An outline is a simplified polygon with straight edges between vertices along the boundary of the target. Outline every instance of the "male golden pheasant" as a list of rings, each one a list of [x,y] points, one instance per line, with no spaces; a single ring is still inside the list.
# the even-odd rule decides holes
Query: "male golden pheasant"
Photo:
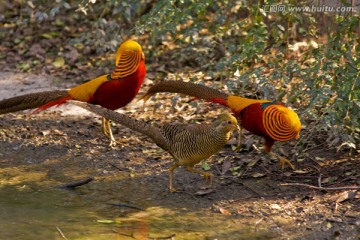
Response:
[[[133,100],[137,94],[144,80],[146,74],[145,57],[141,47],[137,42],[131,40],[127,40],[120,45],[117,52],[114,71],[110,74],[106,74],[68,90],[58,90],[35,93],[14,97],[0,101],[0,114],[19,111],[27,109],[38,108],[35,112],[41,111],[53,106],[57,106],[63,104],[72,99],[99,105],[109,109],[114,110],[123,107]],[[102,130],[106,136],[110,138],[110,145],[115,145],[116,143],[111,130],[110,121],[103,118]]]
[[[152,86],[142,98],[145,102],[153,95],[159,92],[165,92],[180,93],[223,105],[231,109],[238,120],[241,127],[256,135],[263,137],[265,140],[265,151],[271,155],[278,158],[283,169],[285,164],[287,164],[293,169],[296,167],[287,159],[272,152],[272,147],[275,141],[288,141],[295,138],[297,139],[299,135],[301,127],[301,124],[297,114],[292,110],[281,103],[275,102],[271,102],[267,100],[256,100],[229,95],[225,93],[209,87],[189,82],[177,81],[164,81]]]
[[[152,139],[156,144],[158,146],[171,154],[176,162],[170,167],[170,177],[169,188],[171,193],[177,190],[173,188],[173,171],[180,166],[186,166],[188,171],[198,173],[204,176],[209,182],[209,188],[212,183],[212,177],[210,173],[205,172],[192,168],[202,160],[207,158],[218,152],[227,142],[229,139],[231,131],[232,131],[238,128],[238,124],[236,118],[228,113],[220,115],[212,124],[165,124],[158,128],[141,121],[132,118],[126,115],[122,114],[94,105],[76,101],[70,101],[74,104],[115,122],[126,126],[133,130],[144,134]]]

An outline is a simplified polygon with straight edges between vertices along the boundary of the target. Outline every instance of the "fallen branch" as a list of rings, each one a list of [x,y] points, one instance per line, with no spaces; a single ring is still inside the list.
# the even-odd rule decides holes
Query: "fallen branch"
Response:
[[[298,186],[307,187],[313,189],[320,190],[331,191],[348,190],[360,190],[360,186],[354,186],[336,187],[319,187],[307,184],[297,183],[284,183],[279,185],[284,186]]]
[[[90,177],[89,178],[82,180],[70,183],[65,184],[57,187],[57,188],[64,189],[75,189],[75,188],[86,184],[94,180],[92,179],[94,178]]]

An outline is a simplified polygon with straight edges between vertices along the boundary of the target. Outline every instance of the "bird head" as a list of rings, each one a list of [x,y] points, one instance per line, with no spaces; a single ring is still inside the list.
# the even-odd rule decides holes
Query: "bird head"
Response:
[[[214,121],[213,125],[217,131],[230,132],[236,129],[240,130],[239,129],[239,127],[237,119],[231,114],[229,113],[226,113],[219,115],[217,119]]]
[[[130,75],[136,71],[139,65],[141,60],[145,60],[145,56],[142,50],[142,47],[136,41],[130,40],[126,40],[118,48],[115,62],[116,70],[115,70],[121,78]]]
[[[288,141],[292,139],[298,139],[300,133],[301,127],[301,123],[299,118],[296,112],[285,106],[276,104],[268,106],[264,109],[262,120],[266,131],[273,140],[280,141]]]

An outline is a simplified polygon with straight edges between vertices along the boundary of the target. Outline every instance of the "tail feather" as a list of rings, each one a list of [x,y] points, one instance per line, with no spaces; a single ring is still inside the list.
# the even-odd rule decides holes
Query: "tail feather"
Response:
[[[65,97],[49,102],[39,107],[34,111],[33,112],[32,114],[35,114],[54,106],[59,106],[67,102],[67,101],[72,99],[72,97],[70,96],[65,96]]]
[[[48,91],[36,93],[33,93],[6,99],[0,101],[0,114],[10,113],[11,112],[15,112],[23,110],[37,108],[42,106],[43,105],[58,99],[68,96],[68,92],[65,90],[56,90],[52,91]]]
[[[228,106],[227,99],[219,98],[211,98],[213,99],[209,99],[208,101],[214,103],[220,104],[224,106]]]
[[[69,103],[76,105],[94,113],[112,121],[123,125],[133,130],[141,133],[151,138],[158,146],[167,151],[169,148],[168,144],[161,133],[159,129],[146,123],[147,122],[140,121],[123,114],[115,112],[109,109],[104,108],[100,106],[91,104],[85,102],[75,101],[71,100]]]
[[[222,99],[226,99],[229,95],[225,93],[220,91],[203,85],[197,84],[191,82],[175,81],[164,81],[155,85],[148,90],[140,99],[145,102],[152,96],[157,93],[162,92],[180,93],[194,97],[198,99],[203,99],[209,101],[212,99],[217,98]]]

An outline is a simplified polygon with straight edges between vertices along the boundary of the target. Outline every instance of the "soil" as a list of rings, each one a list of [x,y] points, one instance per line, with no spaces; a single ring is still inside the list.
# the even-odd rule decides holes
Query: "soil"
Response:
[[[172,162],[171,156],[156,146],[149,138],[117,124],[113,124],[113,130],[119,143],[115,148],[110,147],[108,140],[100,131],[100,118],[77,107],[71,105],[49,110],[33,115],[26,112],[11,113],[0,116],[0,150],[1,184],[10,186],[21,185],[28,185],[46,188],[93,177],[94,181],[79,188],[85,188],[89,185],[99,184],[110,191],[120,191],[126,189],[136,195],[142,195],[143,201],[133,200],[132,204],[147,207],[155,204],[169,208],[175,208],[217,214],[250,227],[267,231],[267,235],[260,239],[360,239],[360,193],[358,192],[360,184],[360,155],[350,156],[348,152],[337,152],[323,144],[308,151],[304,158],[297,158],[294,151],[295,142],[277,143],[273,150],[280,152],[293,161],[296,166],[296,171],[286,168],[282,171],[277,161],[264,155],[261,139],[246,132],[243,138],[247,146],[240,152],[233,152],[236,142],[236,133],[224,149],[207,161],[215,180],[213,188],[209,191],[201,188],[205,183],[201,177],[182,168],[175,170],[174,183],[182,191],[170,194],[168,188],[168,169]],[[198,102],[189,102],[189,98],[173,98],[165,94],[160,94],[143,106],[141,102],[132,104],[119,111],[154,125],[159,125],[165,122],[209,122],[225,109],[219,106]],[[39,80],[45,88],[58,88],[48,76],[22,75],[7,72],[0,74],[0,84],[8,87],[1,92],[1,98],[22,94],[28,90],[19,91],[20,87],[12,77],[16,75],[19,81],[30,78]],[[111,196],[94,198],[93,201],[107,202]],[[141,90],[145,91],[152,83],[149,79]],[[357,190],[345,187],[357,186]]]

